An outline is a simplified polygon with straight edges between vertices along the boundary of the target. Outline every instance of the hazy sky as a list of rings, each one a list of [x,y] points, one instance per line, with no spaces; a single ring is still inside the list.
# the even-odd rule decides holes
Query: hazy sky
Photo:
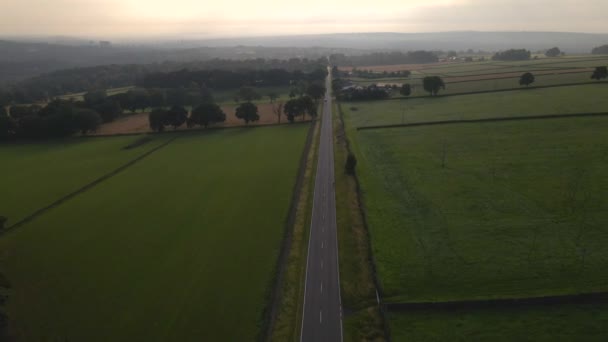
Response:
[[[14,0],[0,0],[0,35],[69,35],[101,38],[171,36],[179,35],[185,38],[208,37],[299,34],[304,33],[367,32],[428,32],[462,30],[495,31],[563,31],[608,33],[608,25],[605,19],[608,12],[608,0],[332,0],[275,1],[271,0],[240,1],[234,0]]]

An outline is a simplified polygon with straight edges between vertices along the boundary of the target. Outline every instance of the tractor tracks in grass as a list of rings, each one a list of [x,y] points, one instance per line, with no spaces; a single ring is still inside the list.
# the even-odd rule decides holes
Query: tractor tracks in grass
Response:
[[[99,177],[76,190],[39,209],[17,222],[1,231],[0,232],[0,236],[16,229],[24,225],[56,207],[73,198],[91,189],[109,179],[126,170],[137,163],[168,145],[179,137],[173,137],[165,142],[147,151],[117,168]]]

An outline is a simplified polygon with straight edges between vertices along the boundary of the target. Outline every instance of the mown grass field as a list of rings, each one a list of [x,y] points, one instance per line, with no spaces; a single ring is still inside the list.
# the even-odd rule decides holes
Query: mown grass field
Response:
[[[412,96],[428,96],[422,86],[422,79],[426,76],[439,76],[443,78],[446,85],[445,89],[441,90],[439,94],[453,94],[471,92],[500,90],[514,88],[519,88],[519,76],[526,72],[531,72],[536,76],[536,80],[531,86],[548,86],[560,84],[585,83],[592,81],[590,68],[608,65],[608,56],[571,56],[573,57],[543,58],[536,60],[507,62],[493,61],[466,63],[436,64],[430,64],[412,71],[412,75],[407,78],[387,78],[373,79],[351,78],[354,82],[364,85],[375,84],[398,84],[409,83],[412,87]],[[462,82],[464,76],[473,81]],[[399,93],[395,93],[394,97],[399,97]],[[503,78],[507,76],[512,78]]]
[[[456,300],[553,295],[607,290],[608,272],[608,254],[604,248],[608,240],[608,181],[605,176],[608,171],[608,140],[605,133],[608,128],[608,118],[566,118],[562,119],[369,130],[356,132],[355,146],[359,161],[359,172],[375,258],[386,301],[393,302]]]
[[[136,148],[124,150],[124,147],[141,138],[134,136],[121,137],[68,139],[42,143],[32,143],[4,144],[0,145],[0,157],[2,164],[0,171],[0,189],[2,189],[3,199],[0,203],[0,215],[9,218],[8,224],[12,225],[35,211],[76,190],[99,177],[119,167],[127,162],[166,141],[169,137],[163,136],[156,136],[149,142]]]
[[[586,112],[608,112],[608,83],[590,85],[536,89],[526,89],[518,91],[444,97],[413,99],[344,103],[341,107],[346,111],[348,123],[354,127],[421,122],[432,121],[520,116],[581,113]]]
[[[258,336],[284,230],[285,220],[308,125],[290,125],[279,127],[223,130],[196,134],[185,134],[140,162],[96,187],[50,211],[28,224],[0,237],[0,271],[13,283],[7,309],[11,331],[20,340],[119,341],[251,341]]]
[[[549,342],[558,341],[605,341],[608,334],[608,304],[569,304],[560,306],[464,310],[458,310],[446,312],[429,310],[424,311],[389,313],[389,318],[392,329],[392,340],[396,342],[409,341],[482,341],[502,342],[521,341]]]

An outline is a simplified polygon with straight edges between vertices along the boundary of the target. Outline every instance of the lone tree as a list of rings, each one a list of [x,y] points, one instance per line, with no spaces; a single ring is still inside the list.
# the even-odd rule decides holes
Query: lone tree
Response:
[[[278,120],[278,124],[282,123],[281,122],[281,118],[283,111],[284,104],[283,102],[279,102],[277,103],[273,103],[272,107],[273,113],[277,116]]]
[[[209,125],[215,123],[224,122],[226,119],[226,114],[222,110],[220,106],[214,103],[204,103],[194,108],[190,117],[187,122],[188,122],[188,127],[191,127],[195,125],[199,125],[205,127],[205,129]]]
[[[308,85],[307,89],[306,87],[306,94],[311,97],[314,101],[318,103],[318,102],[325,94],[326,90],[325,86],[321,83],[317,82]]]
[[[158,132],[162,132],[164,129],[164,123],[166,122],[167,118],[167,111],[164,109],[160,108],[156,108],[149,113],[149,122],[150,128],[154,131]]]
[[[305,114],[311,115],[311,118],[317,116],[317,106],[311,97],[307,96],[303,96],[298,98],[292,99],[285,103],[283,110],[287,116],[289,121],[292,122],[294,121],[296,117],[301,115],[303,121],[305,118]]]
[[[410,84],[403,84],[401,88],[400,89],[400,94],[407,97],[411,95],[411,88]]]
[[[96,131],[102,120],[98,113],[93,110],[85,108],[80,108],[75,110],[74,115],[76,122],[77,127],[79,131],[80,131],[82,135],[86,135],[87,133]]]
[[[591,77],[591,79],[600,80],[608,77],[608,68],[605,66],[601,66],[603,67],[596,67]]]
[[[522,85],[528,86],[533,83],[534,83],[535,79],[535,78],[533,74],[529,72],[522,74],[521,78],[520,76],[519,84]]]
[[[173,106],[166,114],[164,125],[171,125],[175,129],[184,124],[188,117],[188,111],[184,108],[180,106]]]
[[[545,52],[545,56],[550,57],[555,57],[560,56],[562,52],[561,51],[558,47],[553,47]]]
[[[257,106],[250,102],[246,102],[239,105],[236,109],[236,117],[245,121],[246,124],[250,124],[248,123],[258,121],[260,117],[259,118],[258,110]]]
[[[445,89],[445,85],[443,80],[438,76],[428,76],[423,79],[423,87],[425,91],[429,92],[431,96],[436,96],[438,93],[440,89]]]
[[[355,173],[355,169],[357,162],[357,160],[353,153],[349,153],[346,160],[345,167],[345,171],[347,174],[354,175]]]
[[[278,94],[275,92],[271,92],[267,94],[267,96],[269,99],[271,104],[275,102],[274,101],[278,98]]]

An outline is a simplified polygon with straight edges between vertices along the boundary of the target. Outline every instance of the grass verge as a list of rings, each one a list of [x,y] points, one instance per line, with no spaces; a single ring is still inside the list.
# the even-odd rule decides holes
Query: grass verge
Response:
[[[338,110],[338,106],[334,106],[334,137],[335,183],[338,237],[342,304],[344,315],[344,340],[349,341],[383,341],[387,339],[384,328],[384,321],[377,302],[376,287],[374,280],[374,273],[371,259],[369,239],[357,191],[357,182],[355,178],[346,174],[343,168],[348,152],[348,143]]]
[[[270,336],[271,341],[299,341],[299,333],[301,326],[306,256],[309,232],[313,203],[313,196],[315,173],[317,162],[320,120],[316,120],[314,126],[312,143],[307,157],[301,191],[296,206],[296,211],[286,269],[281,286],[279,299],[280,303],[279,308]]]

